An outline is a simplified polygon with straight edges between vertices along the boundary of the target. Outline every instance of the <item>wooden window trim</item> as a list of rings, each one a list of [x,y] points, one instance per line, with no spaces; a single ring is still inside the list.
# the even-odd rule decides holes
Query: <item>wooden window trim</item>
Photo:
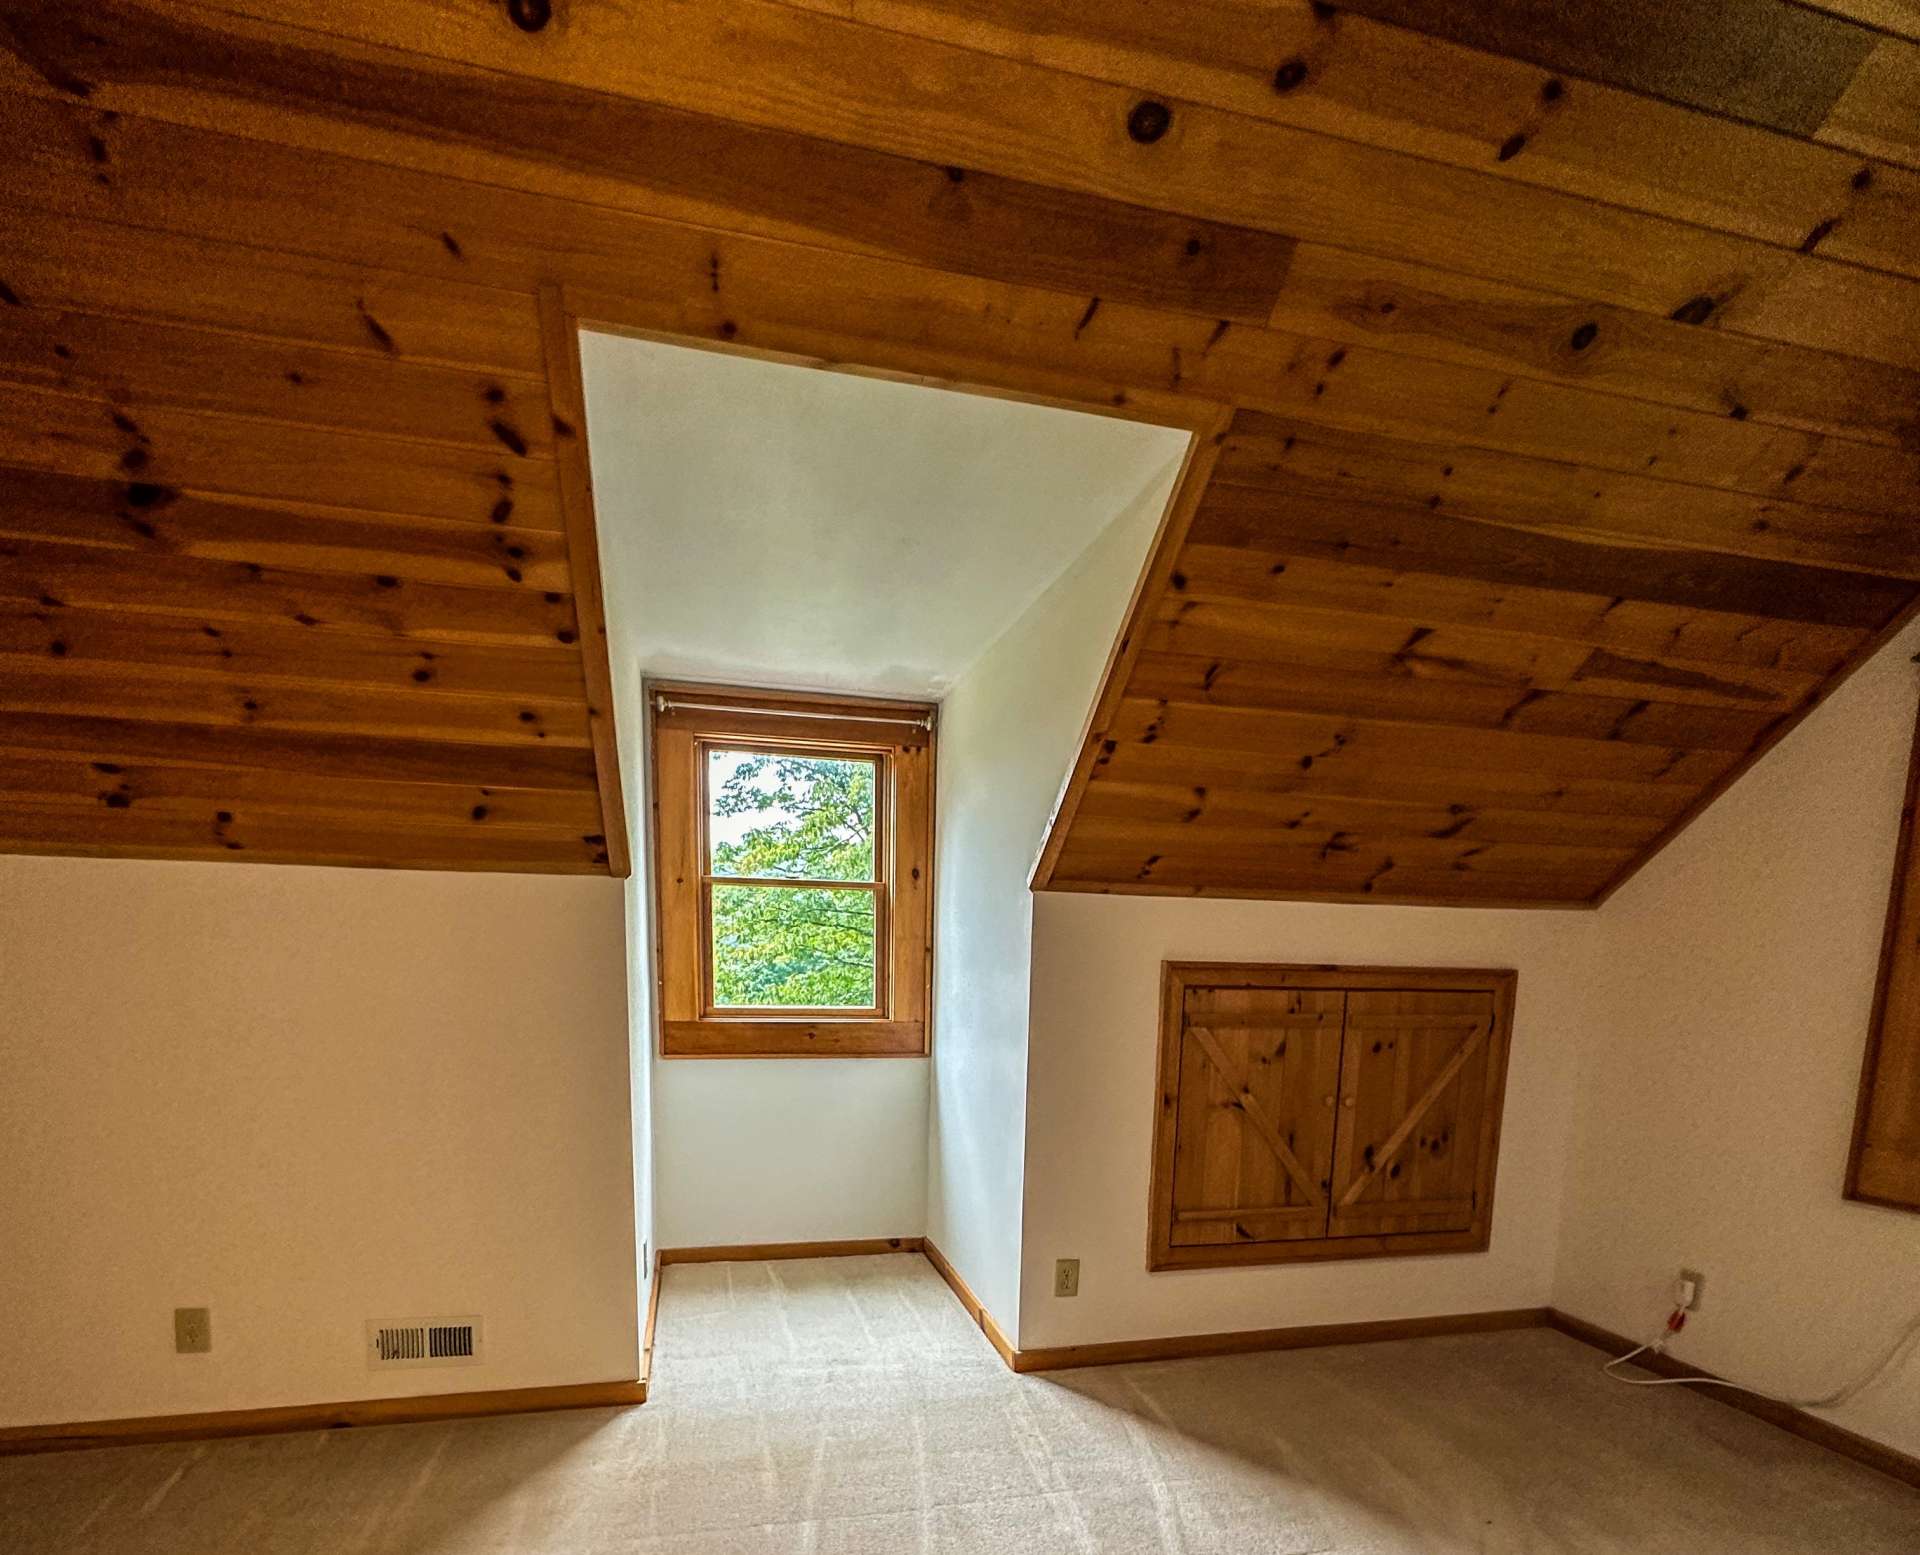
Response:
[[[1510,969],[1359,967],[1298,964],[1166,961],[1163,966],[1146,1264],[1149,1272],[1480,1252],[1489,1246],[1517,973]],[[1170,1122],[1177,1106],[1186,995],[1190,988],[1326,989],[1353,992],[1378,991],[1468,992],[1490,994],[1492,1007],[1471,1220],[1466,1229],[1199,1246],[1173,1244],[1173,1213],[1176,1131]]]
[[[1916,809],[1920,807],[1920,725],[1917,721],[1897,843],[1872,1014],[1862,1069],[1844,1192],[1846,1199],[1893,1209],[1920,1213],[1920,1154],[1912,1144],[1915,1119],[1920,1119],[1920,848],[1916,847]]]
[[[931,704],[867,698],[796,694],[665,681],[647,684],[653,783],[652,810],[656,887],[655,920],[661,1055],[670,1058],[913,1057],[928,1053],[932,902],[933,718]],[[876,897],[876,1006],[859,1012],[714,1007],[708,929],[706,750],[741,746],[873,759],[876,764],[876,882],[831,882],[828,889],[868,889]]]

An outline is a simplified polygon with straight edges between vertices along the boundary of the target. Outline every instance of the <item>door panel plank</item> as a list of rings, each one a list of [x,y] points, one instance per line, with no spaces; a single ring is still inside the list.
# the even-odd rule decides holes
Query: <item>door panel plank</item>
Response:
[[[1168,1086],[1160,1157],[1166,1192],[1156,1200],[1155,1223],[1162,1248],[1206,1248],[1321,1237],[1325,1229],[1343,995],[1337,992],[1195,987],[1173,1015],[1173,1027],[1163,1035],[1162,1075]]]
[[[1473,1187],[1479,1168],[1481,1107],[1494,1019],[1493,997],[1486,993],[1367,991],[1351,994],[1343,1061],[1330,1236],[1466,1229],[1473,1213]]]

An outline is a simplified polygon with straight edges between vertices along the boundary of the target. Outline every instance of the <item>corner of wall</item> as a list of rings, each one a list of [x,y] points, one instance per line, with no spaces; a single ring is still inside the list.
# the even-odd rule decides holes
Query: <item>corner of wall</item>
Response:
[[[1664,1319],[1671,1281],[1682,1264],[1706,1274],[1706,1302],[1675,1348],[1684,1360],[1768,1391],[1815,1395],[1843,1382],[1919,1308],[1920,1216],[1845,1201],[1842,1187],[1899,826],[1916,701],[1918,624],[1863,666],[1602,909],[1594,1024],[1583,1047],[1553,1304],[1620,1334],[1643,1336]],[[1909,1453],[1920,1451],[1920,1363],[1910,1359],[1903,1375],[1831,1415],[1842,1426]]]

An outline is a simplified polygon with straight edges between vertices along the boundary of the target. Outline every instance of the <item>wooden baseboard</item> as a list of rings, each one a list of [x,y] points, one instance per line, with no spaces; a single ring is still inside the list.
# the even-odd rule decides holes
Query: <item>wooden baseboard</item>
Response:
[[[1525,1308],[1446,1314],[1437,1316],[1184,1335],[1137,1340],[1030,1349],[1017,1352],[1014,1370],[1024,1372],[1352,1344],[1541,1327],[1549,1321],[1546,1308]]]
[[[648,1384],[642,1379],[301,1405],[0,1428],[0,1455],[5,1455],[336,1428],[419,1422],[569,1409],[634,1406],[645,1402]]]
[[[1017,1349],[968,1285],[931,1240],[925,1240],[922,1251],[1010,1369],[1018,1373],[1333,1345],[1365,1343],[1453,1334],[1489,1332],[1544,1326],[1549,1320],[1547,1308],[1510,1309],[1369,1322],[1210,1333],[1032,1349]]]
[[[922,1251],[927,1260],[951,1289],[962,1306],[980,1327],[991,1345],[1011,1370],[1020,1371],[1019,1355],[1008,1338],[965,1281],[930,1239],[923,1239]]]
[[[650,1278],[647,1308],[642,1331],[640,1362],[640,1381],[643,1387],[650,1383],[661,1288],[661,1259],[656,1252]]]
[[[867,1255],[922,1251],[923,1238],[916,1236],[875,1239],[707,1246],[659,1249],[659,1265],[691,1263],[778,1260]]]
[[[1696,1392],[1886,1474],[1909,1485],[1920,1488],[1920,1459],[1848,1430],[1805,1410],[1729,1389],[1701,1388]],[[1634,1349],[1639,1342],[1557,1309],[1549,1309],[1546,1320],[1552,1328],[1596,1349],[1616,1356]],[[1661,1376],[1723,1380],[1716,1375],[1663,1354],[1646,1354],[1631,1364]]]

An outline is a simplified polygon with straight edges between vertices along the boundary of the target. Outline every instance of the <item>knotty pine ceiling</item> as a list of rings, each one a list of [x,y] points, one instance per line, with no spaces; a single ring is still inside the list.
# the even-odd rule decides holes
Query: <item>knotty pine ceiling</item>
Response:
[[[1345,7],[1277,0],[334,0],[0,0],[0,850],[625,873],[571,320],[970,385],[1196,428],[1204,435],[1136,598],[1035,876],[1043,888],[1579,905],[1605,895],[1898,625],[1920,583],[1920,10],[1902,0],[1364,0]]]

